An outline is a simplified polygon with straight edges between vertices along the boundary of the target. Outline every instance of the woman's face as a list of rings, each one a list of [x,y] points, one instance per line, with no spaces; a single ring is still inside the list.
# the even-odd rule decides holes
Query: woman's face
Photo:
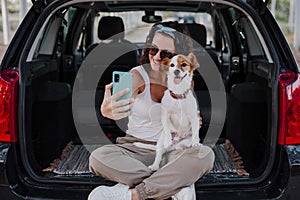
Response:
[[[152,70],[157,71],[159,71],[159,69],[161,66],[161,60],[162,60],[160,56],[161,51],[167,51],[173,54],[175,53],[175,49],[174,40],[170,37],[164,35],[160,33],[156,33],[154,36],[152,43],[152,45],[158,48],[160,50],[154,55],[149,54],[149,58]]]

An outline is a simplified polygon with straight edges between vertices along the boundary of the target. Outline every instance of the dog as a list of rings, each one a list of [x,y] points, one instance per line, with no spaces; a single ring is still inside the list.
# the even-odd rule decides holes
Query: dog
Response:
[[[163,131],[157,142],[156,146],[137,142],[134,143],[135,146],[156,150],[156,155],[154,163],[148,167],[153,171],[158,170],[163,154],[168,151],[176,149],[180,149],[197,146],[201,145],[199,141],[199,132],[200,126],[197,102],[192,90],[192,79],[194,70],[198,68],[199,64],[194,54],[192,52],[187,56],[180,54],[176,55],[172,58],[166,60],[162,63],[166,66],[167,76],[167,86],[168,88],[164,93],[161,103],[162,108],[161,109],[162,114],[161,118],[163,126]]]

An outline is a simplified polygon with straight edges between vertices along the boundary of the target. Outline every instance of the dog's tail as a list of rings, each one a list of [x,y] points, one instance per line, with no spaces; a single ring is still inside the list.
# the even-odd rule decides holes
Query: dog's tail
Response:
[[[156,150],[156,146],[151,144],[147,144],[139,142],[134,142],[133,145],[138,147],[148,149],[156,151],[154,150]]]

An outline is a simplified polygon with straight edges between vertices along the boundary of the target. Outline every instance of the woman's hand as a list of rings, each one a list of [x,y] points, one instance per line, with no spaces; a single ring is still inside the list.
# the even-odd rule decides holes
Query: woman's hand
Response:
[[[118,98],[129,92],[129,89],[125,89],[113,95],[111,95],[112,83],[109,84],[105,86],[105,91],[103,101],[101,105],[101,109],[100,110],[103,116],[114,120],[118,120],[126,117],[131,114],[130,108],[132,107],[134,100],[133,98],[124,100],[117,101]]]

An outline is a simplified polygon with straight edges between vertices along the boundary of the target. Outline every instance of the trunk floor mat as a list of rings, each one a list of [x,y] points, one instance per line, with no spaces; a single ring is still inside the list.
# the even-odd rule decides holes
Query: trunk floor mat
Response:
[[[55,175],[72,176],[92,176],[92,174],[89,170],[88,165],[89,156],[92,151],[98,148],[103,145],[73,145],[71,141],[63,151],[60,159],[57,159],[53,161],[48,168],[44,169],[43,172],[50,172]],[[238,153],[230,142],[227,138],[224,143],[220,144],[216,144],[213,148],[215,155],[215,160],[213,169],[207,174],[222,177],[232,178],[237,177],[249,177],[249,173],[244,169],[242,158]]]

